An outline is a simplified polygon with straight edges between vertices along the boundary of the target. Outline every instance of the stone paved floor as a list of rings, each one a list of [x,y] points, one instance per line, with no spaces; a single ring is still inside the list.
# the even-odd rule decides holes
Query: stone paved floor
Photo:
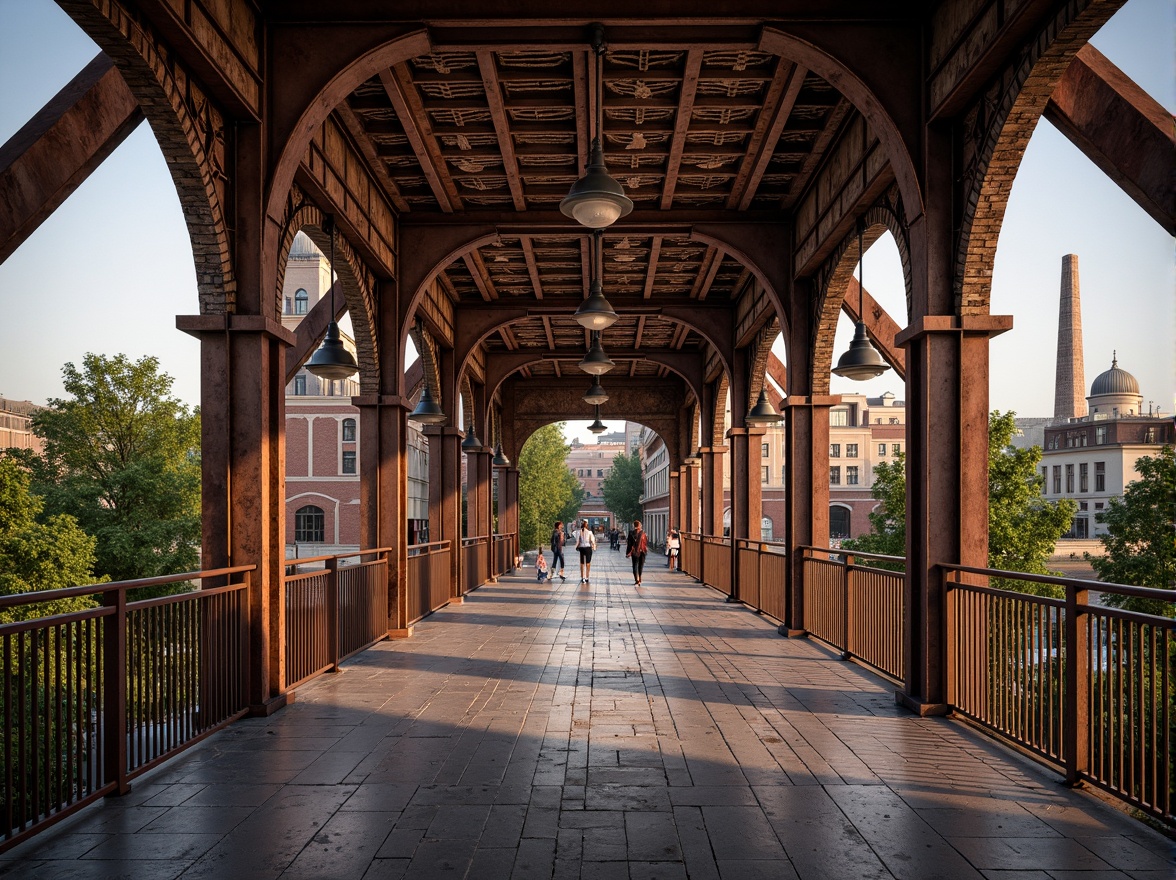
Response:
[[[638,592],[621,554],[601,550],[592,584],[537,585],[532,578],[511,577],[429,617],[410,640],[384,643],[351,661],[342,675],[323,677],[298,691],[296,702],[273,717],[240,722],[141,780],[130,795],[99,804],[0,858],[0,875],[33,878],[248,878],[593,878],[1006,878],[1012,880],[1176,877],[1176,849],[1169,840],[1021,760],[955,721],[916,718],[895,708],[890,685],[810,641],[780,639],[771,622],[654,563]]]

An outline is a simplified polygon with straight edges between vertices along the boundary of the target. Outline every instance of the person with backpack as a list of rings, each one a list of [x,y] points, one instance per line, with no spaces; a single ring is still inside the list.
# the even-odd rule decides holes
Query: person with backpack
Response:
[[[589,583],[589,578],[593,551],[596,546],[596,538],[589,526],[587,519],[581,521],[581,527],[576,533],[576,546],[580,556],[581,584]]]
[[[647,536],[642,527],[640,520],[634,520],[633,528],[629,530],[626,542],[626,556],[631,558],[635,585],[641,585],[643,568],[648,551],[648,541]]]

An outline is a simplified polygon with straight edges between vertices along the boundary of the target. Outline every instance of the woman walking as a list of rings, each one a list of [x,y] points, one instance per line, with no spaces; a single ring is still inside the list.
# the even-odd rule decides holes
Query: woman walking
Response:
[[[561,521],[556,521],[551,537],[550,542],[553,557],[551,565],[551,576],[553,581],[557,572],[562,582],[566,581],[563,550],[565,538],[563,524]],[[558,562],[558,571],[556,566]]]
[[[679,532],[675,529],[671,529],[668,536],[667,541],[668,568],[672,571],[677,570],[678,566],[678,560],[681,546]]]
[[[576,545],[580,556],[581,584],[589,583],[590,571],[593,551],[596,545],[596,538],[586,519],[581,521],[581,527],[576,534]]]
[[[640,520],[634,520],[633,527],[629,532],[626,541],[626,556],[631,558],[635,585],[641,585],[643,569],[648,550],[648,541],[647,536],[642,527]]]

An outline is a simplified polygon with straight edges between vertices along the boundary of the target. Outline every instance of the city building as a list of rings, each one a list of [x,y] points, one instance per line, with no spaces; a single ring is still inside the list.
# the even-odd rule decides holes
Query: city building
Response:
[[[18,401],[0,398],[0,449],[14,448],[21,449],[30,449],[39,454],[43,448],[43,441],[32,431],[31,424],[32,416],[40,407],[28,401]]]
[[[572,440],[566,460],[567,465],[579,481],[586,494],[580,510],[580,517],[588,520],[594,531],[604,531],[615,526],[613,514],[605,507],[602,484],[611,471],[613,459],[626,451],[626,431],[601,434],[593,444],[583,444],[577,439]]]

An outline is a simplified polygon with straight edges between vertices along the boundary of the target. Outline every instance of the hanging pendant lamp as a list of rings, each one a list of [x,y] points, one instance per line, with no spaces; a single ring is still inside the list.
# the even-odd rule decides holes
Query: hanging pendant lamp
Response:
[[[608,372],[615,367],[615,363],[610,359],[603,349],[599,330],[592,333],[592,344],[589,351],[578,365],[580,369],[589,374],[598,376]]]
[[[426,383],[418,403],[414,409],[407,417],[411,420],[430,425],[441,425],[447,421],[447,416],[440,406],[432,396]]]
[[[324,220],[324,230],[330,233],[331,301],[331,318],[322,343],[305,365],[306,369],[317,377],[327,380],[343,380],[349,378],[359,370],[354,357],[342,341],[338,325],[334,318],[335,313],[334,302],[335,275],[334,266],[335,259],[334,248],[335,232],[333,218],[329,214]]]
[[[492,464],[496,467],[510,467],[511,463],[509,459],[505,455],[502,448],[501,441],[497,445],[495,454],[492,460]]]
[[[767,426],[776,424],[784,418],[775,411],[766,394],[766,389],[762,389],[755,405],[745,416],[745,423],[749,426]]]
[[[619,317],[603,294],[602,287],[602,271],[603,267],[602,250],[602,231],[598,229],[593,232],[589,245],[594,249],[590,254],[591,276],[589,297],[583,301],[574,314],[575,320],[586,329],[597,331],[605,329],[613,324]]]
[[[864,321],[864,263],[863,244],[864,224],[859,219],[858,228],[859,274],[859,319],[856,323],[854,336],[847,350],[839,359],[836,367],[832,369],[832,373],[851,380],[862,381],[874,378],[881,375],[890,368],[869,340]]]
[[[466,435],[461,444],[461,449],[466,453],[482,451],[482,442],[477,438],[473,422],[470,422]]]
[[[600,434],[607,431],[607,426],[600,422],[599,405],[594,406],[595,417],[595,421],[588,426],[589,431],[595,434]]]
[[[591,405],[599,405],[607,402],[609,398],[607,393],[600,383],[599,375],[595,375],[592,384],[582,397],[585,402]]]
[[[595,23],[592,27],[592,46],[595,62],[596,111],[594,135],[591,143],[589,164],[584,175],[576,181],[560,205],[561,212],[586,227],[594,229],[605,228],[632,211],[633,203],[625,194],[621,184],[608,174],[603,152],[603,58],[605,47],[603,26]]]

